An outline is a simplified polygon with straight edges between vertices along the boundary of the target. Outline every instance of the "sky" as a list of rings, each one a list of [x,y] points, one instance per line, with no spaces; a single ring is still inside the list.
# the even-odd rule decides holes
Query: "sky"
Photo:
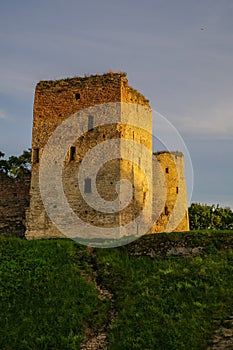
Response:
[[[129,84],[144,94],[150,101],[151,108],[172,123],[182,137],[191,157],[194,174],[194,184],[191,202],[214,204],[233,207],[233,43],[233,0],[134,0],[98,0],[62,0],[20,0],[0,1],[0,149],[7,155],[17,155],[31,146],[31,136],[34,90],[38,81],[93,74],[101,74],[110,70],[127,72]]]

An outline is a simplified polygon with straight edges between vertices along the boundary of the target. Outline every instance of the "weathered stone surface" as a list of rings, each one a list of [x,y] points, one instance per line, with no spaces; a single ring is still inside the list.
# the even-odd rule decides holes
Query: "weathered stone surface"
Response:
[[[26,174],[19,178],[14,179],[9,177],[0,171],[0,234],[7,236],[11,236],[24,237],[26,224],[25,221],[25,213],[26,209],[29,205],[30,174]]]
[[[153,165],[154,192],[155,196],[154,210],[159,213],[158,203],[162,202],[163,204],[162,211],[160,215],[153,225],[151,232],[170,232],[175,231],[180,232],[185,231],[189,231],[188,208],[186,189],[186,184],[184,164],[184,158],[182,152],[169,152],[165,151],[163,152],[153,153],[157,160]]]
[[[219,232],[207,234],[194,232],[191,231],[190,233],[183,232],[179,233],[170,233],[172,234],[163,233],[151,235],[146,235],[132,242],[124,247],[118,249],[126,249],[129,254],[139,256],[148,256],[152,258],[162,257],[169,256],[192,256],[192,257],[200,255],[209,254],[210,251],[224,251],[233,249],[233,236],[228,232]]]
[[[42,82],[37,85],[35,96],[32,149],[33,155],[30,210],[27,215],[27,238],[52,237],[61,235],[45,212],[39,187],[39,172],[40,160],[47,142],[57,126],[69,117],[89,107],[115,102],[124,102],[126,105],[121,105],[118,114],[114,116],[113,123],[109,123],[92,128],[88,132],[84,132],[72,145],[74,153],[71,158],[71,150],[67,152],[64,163],[62,178],[64,192],[71,208],[80,219],[97,227],[119,227],[126,224],[136,217],[144,205],[148,191],[147,180],[141,169],[126,158],[132,156],[134,150],[124,145],[123,140],[130,140],[147,148],[152,157],[152,115],[147,101],[140,93],[128,86],[127,80],[122,73],[111,73],[106,75],[83,78],[74,78],[66,81],[50,82]],[[98,173],[96,184],[100,196],[108,201],[114,201],[117,197],[116,188],[117,182],[123,179],[129,180],[134,185],[134,195],[131,203],[120,212],[112,213],[101,212],[90,207],[82,197],[77,181],[77,175],[80,169],[80,165],[83,158],[91,148],[99,144],[117,138],[120,142],[120,152],[117,159],[113,159],[104,164]],[[121,192],[119,196],[119,207],[121,200],[129,194]],[[88,168],[93,167],[98,159],[93,158]],[[131,103],[133,113],[127,109],[126,103]],[[130,121],[134,122],[137,117],[137,127],[130,125]],[[102,111],[100,108],[99,116],[101,122],[101,113],[105,113],[104,106]],[[87,126],[80,124],[80,132]],[[140,159],[142,150],[136,154]],[[138,106],[142,106],[143,112],[138,110]],[[147,168],[151,169],[151,163],[147,163]],[[137,104],[134,112],[132,103]],[[112,114],[117,113],[113,107]]]

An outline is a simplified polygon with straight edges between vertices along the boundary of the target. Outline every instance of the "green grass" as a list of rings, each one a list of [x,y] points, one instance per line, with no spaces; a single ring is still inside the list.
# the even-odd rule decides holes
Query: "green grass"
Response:
[[[108,336],[109,342],[109,349],[166,349],[176,350],[187,349],[206,349],[209,340],[213,335],[215,324],[233,314],[233,286],[232,282],[233,270],[233,252],[210,254],[203,257],[189,258],[177,257],[151,259],[147,257],[139,257],[129,256],[126,249],[120,249],[111,250],[97,250],[97,256],[98,268],[104,284],[116,294],[117,321],[112,326]]]
[[[94,249],[96,266],[101,283],[114,293],[117,316],[112,325],[108,320],[108,312],[110,304],[108,300],[99,300],[97,291],[93,283],[88,281],[87,276],[91,276],[93,272],[91,264],[93,260],[86,248],[70,240],[61,239],[30,241],[6,238],[0,238],[0,350],[54,350],[79,349],[84,336],[85,326],[97,331],[105,323],[109,324],[108,337],[108,350],[159,349],[160,350],[205,349],[212,338],[216,326],[233,314],[233,252],[231,248],[231,233],[220,233],[219,240],[216,233],[190,233],[184,234],[175,233],[143,237],[141,244],[156,246],[157,238],[161,244],[169,240],[174,242],[187,236],[188,245],[205,243],[205,254],[197,257],[159,257],[152,259],[147,256],[133,256],[133,245],[112,249]]]
[[[85,249],[68,240],[55,240],[25,241],[17,239],[0,239],[0,349],[4,350],[65,349],[79,349],[79,345],[83,338],[83,326],[89,322],[92,328],[98,327],[105,321],[107,304],[99,300],[94,285],[81,276],[81,269],[84,273],[89,274],[88,256]]]

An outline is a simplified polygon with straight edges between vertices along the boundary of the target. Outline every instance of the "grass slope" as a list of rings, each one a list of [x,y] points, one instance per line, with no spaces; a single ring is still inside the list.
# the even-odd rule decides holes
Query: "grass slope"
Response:
[[[216,325],[233,313],[233,250],[218,250],[218,240],[209,241],[209,247],[204,255],[195,257],[157,257],[152,259],[147,256],[139,256],[129,255],[129,246],[112,249],[94,249],[95,264],[100,282],[115,294],[116,320],[110,326],[108,332],[108,349],[115,350],[147,349],[151,350],[206,349],[208,342],[212,337]],[[79,349],[84,336],[84,326],[97,330],[107,322],[109,304],[107,300],[99,300],[95,286],[84,277],[92,274],[91,265],[92,259],[85,246],[81,246],[70,240],[51,240],[25,241],[18,239],[0,238],[0,350],[52,349],[56,350]],[[209,240],[209,232],[204,240]],[[229,234],[225,237],[229,242]],[[196,244],[197,238],[197,234],[194,238]]]
[[[89,268],[87,263],[88,257],[85,249],[68,240],[55,240],[25,241],[17,239],[0,239],[0,294],[1,298],[0,307],[0,350],[64,349],[79,349],[79,345],[83,338],[83,327],[89,320],[93,320],[92,327],[99,327],[106,314],[106,306],[98,298],[98,294],[93,284],[82,277],[81,271],[88,273]],[[103,312],[103,318],[100,317]]]
[[[206,349],[208,342],[212,337],[215,325],[214,321],[220,321],[233,314],[233,286],[232,282],[233,270],[233,252],[223,252],[215,254],[210,254],[203,257],[172,257],[153,259],[140,256],[129,256],[127,252],[122,249],[109,251],[103,250],[97,252],[98,269],[104,283],[116,296],[116,308],[118,312],[117,320],[112,326],[109,335],[109,349],[166,349],[178,350],[185,349]]]

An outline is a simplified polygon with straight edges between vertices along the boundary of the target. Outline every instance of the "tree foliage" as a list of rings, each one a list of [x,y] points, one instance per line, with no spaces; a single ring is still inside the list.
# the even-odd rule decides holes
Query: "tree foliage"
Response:
[[[0,151],[0,171],[4,173],[8,176],[14,178],[19,177],[26,173],[29,173],[31,170],[31,151],[29,148],[28,150],[24,150],[22,154],[19,156],[11,156],[7,159],[4,159],[5,154],[4,153]]]
[[[206,229],[221,230],[233,230],[233,211],[228,207],[223,208],[218,205],[204,205],[197,203],[192,203],[189,209],[189,214],[190,230],[202,230]]]

